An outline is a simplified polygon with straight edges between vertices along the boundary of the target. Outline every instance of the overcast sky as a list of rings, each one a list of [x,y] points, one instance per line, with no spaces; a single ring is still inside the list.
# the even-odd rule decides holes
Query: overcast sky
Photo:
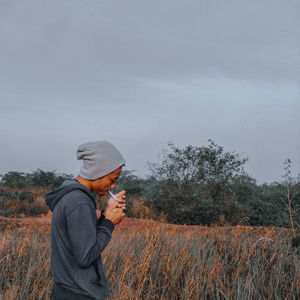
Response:
[[[292,161],[294,175],[300,173],[300,5],[300,1],[253,0],[249,1],[177,0],[148,1],[54,0],[0,0],[0,125],[1,157],[0,174],[13,170],[29,172],[39,169],[76,174],[81,164],[76,159],[76,149],[81,143],[106,139],[116,145],[127,160],[126,169],[137,169],[136,175],[143,176],[149,173],[146,161],[157,162],[168,141],[173,141],[178,147],[208,145],[208,139],[212,139],[226,151],[234,151],[249,159],[246,168],[247,172],[261,183],[282,180],[284,160],[289,157]]]

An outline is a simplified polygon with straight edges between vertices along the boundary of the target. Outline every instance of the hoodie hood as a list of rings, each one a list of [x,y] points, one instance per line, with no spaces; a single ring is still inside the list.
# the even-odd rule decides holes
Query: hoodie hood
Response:
[[[92,201],[96,209],[96,205],[95,200],[93,196],[89,190],[83,185],[74,179],[75,180],[66,180],[60,187],[49,192],[45,197],[47,205],[52,213],[54,209],[57,204],[61,199],[64,196],[68,193],[74,190],[80,190],[86,194]]]

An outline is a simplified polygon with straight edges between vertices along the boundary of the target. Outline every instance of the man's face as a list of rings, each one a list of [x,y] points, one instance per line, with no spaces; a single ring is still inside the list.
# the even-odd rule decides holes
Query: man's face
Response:
[[[98,194],[98,195],[103,196],[108,193],[108,191],[116,187],[116,181],[119,177],[122,170],[122,166],[111,173],[101,178],[92,181],[92,191],[93,191]]]

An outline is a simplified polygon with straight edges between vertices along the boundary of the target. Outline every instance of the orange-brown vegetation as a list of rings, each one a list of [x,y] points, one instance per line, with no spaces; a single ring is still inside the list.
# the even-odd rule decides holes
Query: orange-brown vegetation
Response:
[[[277,228],[249,227],[213,227],[173,225],[150,220],[127,219],[117,226],[111,242],[102,255],[107,275],[111,283],[111,293],[109,299],[298,299],[300,282],[300,266],[299,257],[291,247],[289,230]],[[51,213],[38,218],[0,218],[1,227],[0,260],[0,287],[2,291],[3,299],[48,299],[52,285],[50,269],[50,231]]]

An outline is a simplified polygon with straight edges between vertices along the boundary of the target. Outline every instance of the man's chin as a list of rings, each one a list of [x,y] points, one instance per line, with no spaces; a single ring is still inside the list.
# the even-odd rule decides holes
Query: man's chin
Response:
[[[108,192],[107,192],[100,191],[95,193],[100,196],[105,196]]]

